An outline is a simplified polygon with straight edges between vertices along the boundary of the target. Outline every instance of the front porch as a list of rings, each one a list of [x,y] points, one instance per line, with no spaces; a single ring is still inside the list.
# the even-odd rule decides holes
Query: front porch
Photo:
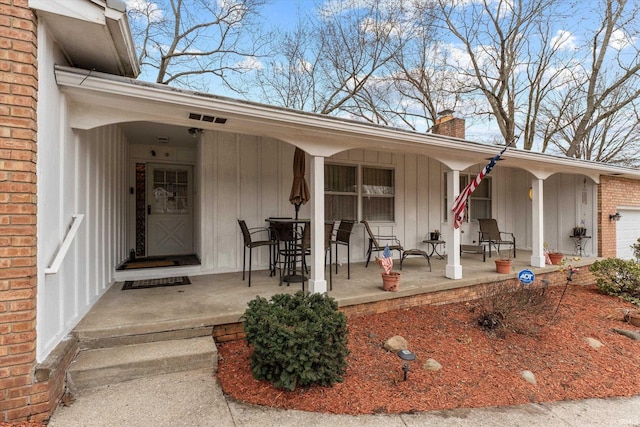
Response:
[[[268,299],[275,294],[287,292],[292,293],[300,289],[300,284],[278,286],[278,277],[269,277],[267,270],[254,270],[252,278],[252,286],[248,287],[240,272],[190,276],[192,285],[133,290],[121,290],[123,283],[117,281],[91,309],[73,331],[80,341],[96,341],[190,329],[207,329],[237,323],[245,310],[248,302],[258,295]],[[462,254],[461,259],[465,278],[458,280],[452,280],[445,277],[446,259],[431,258],[432,272],[430,272],[426,260],[420,257],[407,258],[404,262],[399,292],[386,292],[382,290],[381,270],[374,262],[366,269],[363,262],[351,263],[351,279],[347,280],[346,263],[339,267],[339,274],[333,274],[333,289],[327,293],[336,299],[341,308],[349,313],[368,313],[368,304],[389,301],[388,309],[410,305],[419,305],[412,299],[420,299],[421,303],[440,303],[477,298],[472,288],[477,285],[517,278],[517,272],[523,269],[531,269],[540,281],[540,275],[558,271],[558,266],[552,265],[540,268],[530,267],[531,251],[518,250],[518,257],[513,260],[513,274],[496,274],[493,258],[487,258],[487,262],[482,262],[482,254]],[[571,264],[578,267],[590,265],[597,257],[583,257],[575,261],[572,254],[567,256],[571,258]],[[557,276],[555,284],[564,283],[561,276]],[[394,270],[399,271],[399,263],[396,259]],[[172,267],[172,275],[180,270]],[[192,267],[185,267],[187,275]]]

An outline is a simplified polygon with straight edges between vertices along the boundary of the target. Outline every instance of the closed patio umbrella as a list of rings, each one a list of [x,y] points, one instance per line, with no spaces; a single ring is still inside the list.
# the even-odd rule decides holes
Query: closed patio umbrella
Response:
[[[305,177],[305,152],[299,148],[296,147],[293,162],[293,172],[294,176],[289,200],[295,207],[295,218],[298,219],[299,210],[301,204],[306,204],[310,198],[310,192]]]

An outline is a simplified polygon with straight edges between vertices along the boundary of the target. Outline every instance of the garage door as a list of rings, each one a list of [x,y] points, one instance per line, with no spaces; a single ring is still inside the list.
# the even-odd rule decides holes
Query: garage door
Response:
[[[627,259],[634,259],[633,252],[630,246],[635,243],[640,236],[640,210],[629,210],[619,209],[618,211],[621,215],[620,221],[617,221],[616,227],[617,245],[616,243],[617,256],[618,258]]]

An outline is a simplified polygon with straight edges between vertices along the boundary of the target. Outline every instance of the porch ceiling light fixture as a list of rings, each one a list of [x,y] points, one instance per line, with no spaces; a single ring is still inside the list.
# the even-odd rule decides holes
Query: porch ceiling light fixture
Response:
[[[609,220],[612,221],[619,221],[622,216],[619,212],[614,213],[616,214],[610,214],[609,216]]]
[[[196,138],[200,136],[203,132],[203,129],[199,128],[190,128],[189,127],[188,132],[192,137]]]
[[[409,363],[406,362],[409,362],[414,361],[416,357],[415,354],[410,351],[405,349],[406,350],[401,350],[397,352],[398,357],[403,360],[402,370],[404,374],[404,381],[408,380],[407,379],[407,374],[409,371]]]

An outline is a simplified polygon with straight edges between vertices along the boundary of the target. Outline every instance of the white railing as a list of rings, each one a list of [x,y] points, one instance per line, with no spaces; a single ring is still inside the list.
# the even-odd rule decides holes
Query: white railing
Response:
[[[77,214],[72,216],[73,220],[72,224],[61,246],[52,263],[49,267],[45,268],[45,274],[57,274],[62,263],[76,235],[82,221],[84,217],[84,214]]]

